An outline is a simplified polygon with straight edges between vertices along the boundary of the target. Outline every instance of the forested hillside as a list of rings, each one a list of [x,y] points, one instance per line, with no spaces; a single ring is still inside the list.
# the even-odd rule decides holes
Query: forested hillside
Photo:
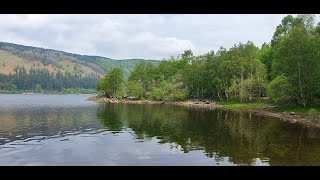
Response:
[[[90,56],[73,54],[65,52],[41,48],[19,45],[10,43],[0,42],[0,92],[12,92],[20,90],[34,92],[37,87],[46,91],[60,91],[71,88],[92,89],[96,89],[96,84],[101,77],[107,73],[113,68],[120,68],[124,70],[126,76],[128,76],[132,68],[137,64],[145,60],[140,59],[126,60],[117,60],[96,56]],[[158,61],[151,61],[154,65],[158,63]]]
[[[160,61],[156,60],[152,60],[136,59],[127,59],[117,60],[109,58],[98,56],[88,56],[84,55],[70,54],[72,56],[82,61],[92,63],[98,66],[104,70],[104,72],[108,72],[112,70],[114,68],[119,68],[123,70],[125,79],[127,79],[131,71],[135,66],[136,65],[142,62],[150,62],[151,64],[158,65]]]

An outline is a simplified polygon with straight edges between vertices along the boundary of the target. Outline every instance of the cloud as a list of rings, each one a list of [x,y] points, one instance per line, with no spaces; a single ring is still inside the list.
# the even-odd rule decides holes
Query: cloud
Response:
[[[285,14],[275,15],[201,15],[145,15],[141,14],[129,15],[61,15],[2,15],[0,17],[0,41],[2,41],[47,48],[61,50],[73,53],[92,55],[98,55],[117,59],[130,58],[161,59],[167,58],[180,54],[187,49],[192,49],[195,54],[202,54],[212,50],[218,50],[221,45],[229,49],[235,44],[241,42],[245,43],[249,40],[260,46],[264,42],[269,42],[277,25],[280,23]]]

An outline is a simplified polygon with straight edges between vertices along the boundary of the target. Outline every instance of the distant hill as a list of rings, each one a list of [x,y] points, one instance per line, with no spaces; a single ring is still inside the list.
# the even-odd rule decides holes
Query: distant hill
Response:
[[[9,86],[6,81],[10,81],[10,84],[16,85],[18,89],[27,89],[32,91],[35,89],[35,85],[29,86],[30,83],[39,84],[46,89],[47,88],[54,90],[59,90],[67,87],[70,88],[95,88],[95,84],[97,80],[114,68],[120,68],[124,70],[125,74],[125,78],[127,78],[130,72],[136,64],[144,61],[148,61],[156,65],[160,62],[156,60],[132,59],[128,59],[118,60],[105,57],[74,54],[56,50],[27,46],[4,42],[0,42],[0,90],[4,90]],[[42,78],[37,78],[40,79],[47,78],[47,81],[43,82],[39,80],[35,82],[31,77],[39,76],[40,73]],[[65,79],[65,83],[57,83],[63,79]],[[25,78],[22,76],[30,76],[31,79]],[[24,83],[20,81],[29,81]]]
[[[48,69],[50,73],[52,72],[57,73],[58,70],[62,71],[63,73],[67,71],[72,74],[76,73],[85,74],[90,74],[95,72],[101,75],[103,75],[108,72],[115,67],[123,69],[126,77],[127,77],[134,66],[139,63],[143,61],[147,61],[156,64],[160,62],[156,60],[132,59],[128,59],[118,60],[105,57],[97,56],[93,56],[74,54],[56,50],[27,46],[4,42],[0,42],[0,72],[5,74],[9,73],[13,73],[16,66],[24,66],[27,71],[32,67],[39,69],[43,69],[44,68]]]

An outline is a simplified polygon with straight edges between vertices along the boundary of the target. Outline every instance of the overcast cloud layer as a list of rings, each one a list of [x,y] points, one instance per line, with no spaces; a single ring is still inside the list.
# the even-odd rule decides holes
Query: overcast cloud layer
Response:
[[[258,46],[261,46],[263,42],[269,42],[271,39],[277,25],[279,25],[285,14],[278,15],[0,15],[0,41],[53,49],[80,54],[104,56],[117,59],[132,58],[159,59],[159,60],[180,54],[187,49],[191,49],[196,55],[205,53],[211,50],[217,51],[222,46],[229,48],[240,42],[245,43],[249,40]]]

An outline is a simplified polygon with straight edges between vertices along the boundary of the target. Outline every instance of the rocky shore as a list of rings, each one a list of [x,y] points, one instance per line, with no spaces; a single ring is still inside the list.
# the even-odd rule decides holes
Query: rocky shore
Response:
[[[88,98],[88,100],[101,103],[112,103],[133,104],[167,104],[192,107],[197,107],[210,109],[214,109],[218,107],[222,107],[214,102],[206,101],[190,101],[192,100],[186,101],[179,101],[175,102],[161,101],[141,100],[137,100],[119,99],[114,99],[96,96]]]

